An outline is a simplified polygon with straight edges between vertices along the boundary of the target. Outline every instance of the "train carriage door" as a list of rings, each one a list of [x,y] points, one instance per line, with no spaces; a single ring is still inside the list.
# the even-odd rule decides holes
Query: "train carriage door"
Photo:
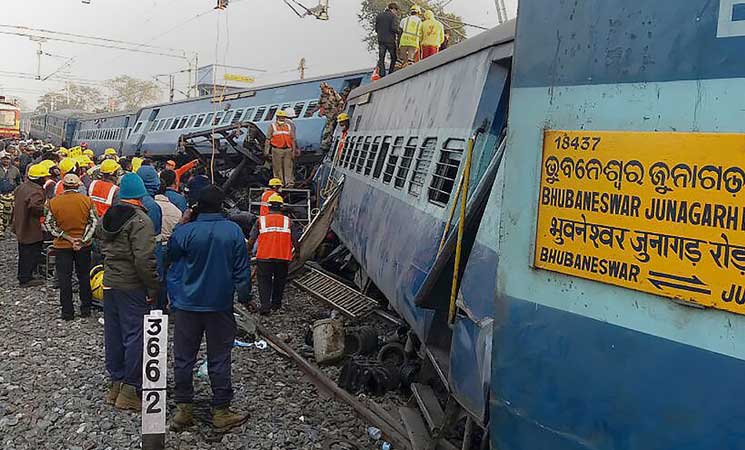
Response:
[[[160,108],[156,108],[151,111],[144,122],[139,122],[135,127],[133,134],[141,134],[137,138],[136,150],[142,150],[142,145],[145,139],[150,128],[150,124],[159,116]]]

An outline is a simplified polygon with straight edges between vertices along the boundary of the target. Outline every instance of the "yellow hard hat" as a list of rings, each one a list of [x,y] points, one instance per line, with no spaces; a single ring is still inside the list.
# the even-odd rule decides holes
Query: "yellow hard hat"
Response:
[[[421,13],[421,8],[417,5],[416,4],[411,6],[410,11],[411,12]]]
[[[75,158],[79,165],[85,167],[87,167],[95,164],[94,163],[87,155],[81,155]]]
[[[276,194],[271,196],[270,197],[268,200],[269,203],[277,203],[283,206],[284,202],[283,198],[279,195]]]
[[[276,113],[276,117],[288,117],[287,113],[285,111],[280,109]]]
[[[342,121],[348,121],[350,120],[350,116],[346,113],[342,113],[337,116],[337,121],[341,122]]]
[[[37,179],[50,176],[49,168],[42,164],[35,164],[30,167],[28,173],[29,178]]]
[[[141,158],[137,157],[133,157],[131,162],[132,172],[137,172],[142,165],[142,164],[144,160]]]
[[[90,158],[96,157],[93,151],[89,149],[87,149],[83,151],[83,155],[87,156]]]
[[[90,278],[91,292],[94,299],[99,301],[103,301],[104,284],[103,286],[104,270],[103,265],[97,265],[92,268],[90,272]]]
[[[43,160],[38,164],[44,166],[47,170],[51,170],[51,168],[57,165],[54,161],[50,160]]]
[[[73,147],[73,148],[69,150],[69,156],[73,157],[77,157],[82,155],[82,151],[81,147],[77,146],[79,147]]]
[[[101,174],[113,174],[117,172],[121,167],[117,162],[112,159],[107,159],[101,164],[100,169]]]
[[[117,151],[113,148],[108,148],[104,151],[104,155],[109,156],[117,156]]]
[[[72,158],[67,157],[69,158],[64,158],[59,164],[58,166],[62,175],[66,174],[74,170],[77,164],[76,160]]]
[[[63,157],[67,157],[69,154],[68,150],[62,148],[57,152],[59,156]]]
[[[269,185],[271,187],[282,187],[283,185],[283,183],[281,179],[277,178],[272,178],[271,180],[270,178]]]

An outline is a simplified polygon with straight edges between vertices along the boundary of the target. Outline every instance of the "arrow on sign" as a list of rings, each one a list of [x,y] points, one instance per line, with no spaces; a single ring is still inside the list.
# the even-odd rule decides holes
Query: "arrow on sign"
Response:
[[[663,287],[667,287],[686,291],[699,293],[708,295],[711,294],[711,290],[706,288],[706,284],[701,279],[694,275],[688,278],[672,274],[668,274],[660,272],[651,271],[649,272],[650,278],[647,280],[658,289],[662,290]],[[650,277],[656,277],[660,279],[654,279]]]

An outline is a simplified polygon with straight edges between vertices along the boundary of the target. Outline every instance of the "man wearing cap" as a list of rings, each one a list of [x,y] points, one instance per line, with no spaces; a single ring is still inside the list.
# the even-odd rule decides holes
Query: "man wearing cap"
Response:
[[[245,305],[249,300],[251,294],[249,260],[243,233],[238,225],[226,219],[221,211],[225,196],[220,188],[213,185],[200,189],[198,200],[189,222],[181,225],[175,229],[168,246],[168,258],[174,265],[169,273],[168,284],[175,319],[174,338],[174,358],[175,400],[178,408],[172,425],[177,431],[193,425],[193,372],[203,335],[206,335],[208,368],[213,397],[212,402],[212,414],[213,426],[219,431],[225,431],[245,423],[249,415],[232,412],[230,406],[233,396],[231,376],[231,352],[236,334],[236,324],[233,312],[233,299],[237,292],[237,300]]]
[[[259,289],[260,303],[259,313],[267,316],[271,310],[279,310],[282,306],[283,296],[288,274],[289,264],[293,258],[293,248],[298,248],[299,231],[292,223],[290,219],[282,213],[284,202],[281,196],[275,194],[269,198],[269,214],[258,219],[251,233],[248,244],[251,249],[254,243],[258,243],[256,252],[257,266],[257,280]]]
[[[106,364],[112,383],[105,401],[120,409],[140,411],[140,395],[142,380],[143,317],[149,310],[149,305],[158,297],[159,283],[156,268],[155,253],[155,236],[152,225],[141,200],[148,195],[141,178],[135,174],[124,174],[120,182],[119,203],[110,208],[97,226],[96,235],[101,242],[104,259],[104,326]]]
[[[12,229],[17,238],[19,251],[18,268],[18,280],[21,288],[39,286],[44,284],[43,280],[33,278],[33,274],[41,259],[43,242],[43,233],[41,221],[44,214],[44,208],[46,200],[43,188],[46,177],[50,176],[49,169],[42,165],[31,165],[28,171],[27,179],[15,191],[13,214]]]
[[[97,221],[96,209],[90,198],[78,192],[81,182],[77,175],[68,172],[63,179],[64,190],[62,194],[49,201],[49,206],[44,225],[54,238],[53,245],[56,263],[57,279],[60,288],[61,318],[66,321],[73,320],[75,315],[73,306],[72,273],[74,268],[79,283],[80,311],[81,317],[90,317],[92,296],[91,292],[89,275],[91,267],[91,244]]]
[[[13,192],[21,182],[21,175],[19,169],[11,164],[11,156],[3,150],[0,154],[0,239],[4,238],[5,232],[10,225],[12,217],[14,198]]]
[[[111,159],[104,160],[99,169],[101,179],[92,181],[88,190],[88,194],[96,208],[99,217],[103,217],[110,207],[114,205],[118,200],[117,174],[121,167],[115,160]]]
[[[293,134],[292,127],[287,121],[287,114],[282,110],[277,111],[275,120],[270,126],[266,137],[264,155],[271,157],[273,176],[282,180],[285,186],[291,186],[294,182],[294,161],[296,148],[296,144]]]

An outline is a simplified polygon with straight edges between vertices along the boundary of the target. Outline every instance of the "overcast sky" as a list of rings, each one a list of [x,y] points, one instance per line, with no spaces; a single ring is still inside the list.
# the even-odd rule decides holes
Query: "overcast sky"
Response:
[[[298,78],[296,68],[300,59],[305,56],[308,65],[307,76],[315,76],[374,66],[376,57],[362,43],[362,32],[356,18],[361,3],[357,0],[330,0],[330,20],[326,22],[309,17],[300,20],[281,0],[231,0],[229,8],[225,12],[211,11],[216,0],[91,0],[88,6],[80,0],[2,0],[3,8],[0,24],[24,26],[188,50],[199,54],[199,66],[215,63],[265,69],[267,73],[254,73],[258,84]],[[55,71],[70,57],[76,58],[70,68],[60,72],[66,77],[95,81],[101,81],[123,74],[151,80],[154,75],[186,69],[186,63],[178,59],[50,41],[43,45],[44,52],[54,55],[42,57],[41,74],[45,76]],[[59,81],[40,81],[17,78],[6,72],[37,73],[37,44],[28,38],[0,34],[0,46],[4,51],[0,63],[0,95],[19,96],[33,108],[39,95],[47,91],[59,89],[64,84]],[[452,0],[447,9],[462,16],[466,22],[487,27],[497,25],[497,15],[494,0]],[[515,17],[517,0],[506,0],[509,17]],[[299,0],[307,6],[314,6],[318,0]],[[177,87],[185,90],[186,80],[180,79]],[[468,28],[470,35],[478,33],[478,29]]]

